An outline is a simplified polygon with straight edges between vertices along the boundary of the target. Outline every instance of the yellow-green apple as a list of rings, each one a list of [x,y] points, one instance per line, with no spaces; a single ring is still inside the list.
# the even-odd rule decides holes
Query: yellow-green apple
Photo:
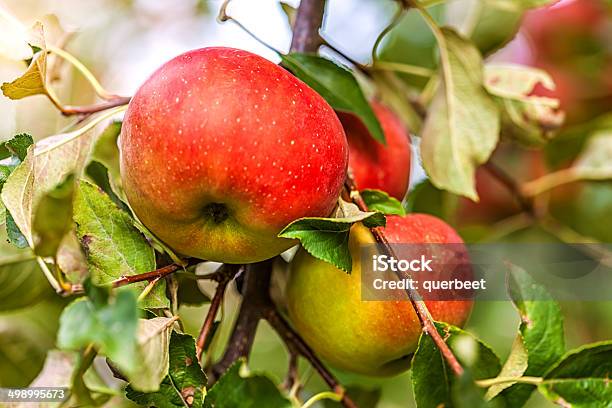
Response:
[[[372,138],[364,124],[353,115],[346,113],[340,113],[339,116],[345,130],[349,145],[349,165],[352,170],[357,186],[361,189],[379,189],[400,200],[405,196],[409,182],[411,153],[409,135],[402,123],[391,110],[375,101],[370,104],[381,125],[386,141],[385,146]]]
[[[194,50],[176,57],[159,68],[136,92],[126,113],[120,139],[122,181],[130,206],[143,223],[163,241],[180,254],[225,263],[244,263],[260,261],[274,256],[293,245],[294,241],[277,237],[278,232],[293,220],[303,217],[328,216],[333,210],[346,175],[348,149],[345,134],[335,113],[320,95],[282,68],[261,57],[245,51],[220,47]]]
[[[328,263],[318,260],[301,250],[292,262],[286,293],[286,298],[289,316],[294,327],[317,354],[337,368],[372,376],[392,375],[409,368],[411,355],[415,350],[422,329],[410,302],[406,300],[362,300],[361,281],[362,266],[360,252],[365,246],[375,242],[371,232],[361,224],[352,227],[349,239],[349,246],[353,261],[351,274],[347,274]],[[455,243],[455,250],[463,251],[462,240],[454,230],[440,219],[424,214],[413,214],[402,217],[389,215],[384,233],[391,244],[441,243]],[[426,304],[434,319],[459,326],[465,323],[471,310],[472,300],[426,300]]]

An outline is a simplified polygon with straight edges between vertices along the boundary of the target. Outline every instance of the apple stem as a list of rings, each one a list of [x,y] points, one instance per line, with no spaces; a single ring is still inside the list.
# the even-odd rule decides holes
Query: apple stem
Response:
[[[406,292],[418,318],[424,332],[431,337],[440,352],[454,373],[458,376],[463,374],[463,368],[450,348],[442,338],[439,333],[425,303],[417,290],[408,288]],[[349,168],[345,184],[345,188],[353,202],[358,206],[361,211],[368,212],[369,210],[360,193],[352,174],[352,170]],[[378,244],[380,244],[388,255],[399,259],[386,237],[381,227],[369,228]],[[410,274],[406,271],[397,270],[395,273],[401,279],[410,279]]]
[[[219,309],[223,301],[225,290],[228,284],[244,267],[243,265],[225,264],[210,278],[218,282],[218,284],[198,337],[196,344],[196,354],[199,361],[201,361],[202,354],[212,332],[213,325]]]

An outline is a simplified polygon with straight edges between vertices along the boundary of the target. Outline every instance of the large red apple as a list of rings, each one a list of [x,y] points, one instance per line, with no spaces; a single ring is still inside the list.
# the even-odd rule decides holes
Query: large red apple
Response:
[[[360,189],[378,189],[386,192],[399,200],[403,199],[408,187],[410,172],[410,159],[411,155],[409,135],[401,122],[390,109],[377,102],[372,102],[372,107],[382,127],[386,140],[386,146],[374,140],[363,123],[353,115],[341,112],[340,117],[346,133],[349,145],[349,164],[356,182]]]
[[[393,375],[409,368],[411,354],[415,351],[422,328],[410,302],[397,300],[362,300],[362,251],[375,243],[372,233],[362,225],[354,225],[351,231],[349,245],[353,261],[352,272],[348,274],[323,261],[316,259],[303,250],[298,253],[292,262],[286,294],[289,315],[295,328],[315,352],[337,368],[373,376]],[[411,214],[404,217],[388,216],[384,233],[391,244],[415,244],[419,243],[456,244],[445,248],[457,254],[463,251],[462,239],[452,228],[440,219],[424,214]],[[448,300],[438,297],[445,300],[424,300],[434,320],[460,326],[465,323],[470,313],[473,302],[469,300]],[[459,277],[472,280],[472,273],[468,266]]]
[[[348,150],[345,134],[333,109],[312,89],[283,69],[261,57],[245,51],[228,48],[204,48],[185,53],[164,64],[142,85],[133,98],[126,113],[120,140],[122,182],[131,207],[144,224],[163,241],[180,254],[227,263],[243,263],[260,261],[276,255],[295,243],[291,240],[278,238],[276,233],[296,218],[311,216],[327,216],[332,212],[345,178]]]

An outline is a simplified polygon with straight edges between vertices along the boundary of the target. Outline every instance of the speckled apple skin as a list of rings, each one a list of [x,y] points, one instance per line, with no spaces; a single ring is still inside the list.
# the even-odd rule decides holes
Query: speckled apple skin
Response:
[[[347,113],[343,113],[339,116],[346,132],[349,145],[349,165],[353,171],[353,175],[359,189],[381,189],[397,199],[402,200],[409,186],[411,152],[409,135],[402,123],[391,110],[378,102],[374,101],[370,104],[382,127],[386,141],[386,145],[381,144],[371,137],[367,129],[357,117]]]
[[[164,64],[141,86],[130,103],[124,119],[120,140],[122,182],[129,202],[137,216],[159,238],[180,254],[225,263],[246,263],[260,261],[274,256],[293,245],[294,241],[276,237],[281,229],[295,219],[311,216],[328,216],[334,208],[346,174],[348,149],[344,131],[333,109],[313,90],[282,68],[261,57],[245,51],[228,48],[204,48],[185,53]],[[210,213],[210,203],[226,205],[227,218],[218,223]]]
[[[315,259],[303,250],[298,253],[292,263],[286,296],[289,315],[295,328],[318,355],[337,368],[371,376],[388,376],[407,370],[422,330],[418,319],[409,301],[361,301],[361,267],[360,246],[376,243],[368,228],[358,224],[351,231],[349,242],[353,262],[351,274],[347,274],[328,263]],[[412,214],[404,217],[388,216],[384,231],[390,243],[463,243],[461,239],[453,229],[441,220],[425,214]],[[466,322],[472,307],[472,301],[426,301],[426,305],[435,320],[461,326]]]

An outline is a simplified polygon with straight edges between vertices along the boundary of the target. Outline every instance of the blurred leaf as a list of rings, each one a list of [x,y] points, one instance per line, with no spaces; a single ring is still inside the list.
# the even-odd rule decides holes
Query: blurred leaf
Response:
[[[198,306],[210,302],[210,298],[200,290],[197,280],[179,274],[174,276],[177,278],[178,290],[177,297],[179,305],[183,305]]]
[[[443,404],[447,406],[451,406],[453,387],[465,388],[465,384],[454,385],[457,379],[445,362],[430,336],[422,334],[412,361],[412,383],[418,408],[436,408]],[[495,377],[499,373],[501,366],[498,358],[490,348],[470,334],[456,327],[440,323],[436,323],[439,332],[453,351],[457,354],[458,348],[462,342],[457,340],[465,336],[474,342],[476,347],[473,351],[469,367],[474,379],[482,379]]]
[[[510,353],[499,374],[498,377],[503,378],[517,378],[523,376],[528,366],[528,356],[523,341],[522,336],[518,334],[513,343]],[[487,400],[492,399],[505,389],[516,383],[514,382],[505,382],[507,383],[497,384],[492,386],[487,390],[486,397]]]
[[[40,22],[36,22],[30,31],[30,40],[29,44],[32,49],[36,53],[31,60],[28,68],[20,77],[9,83],[5,82],[0,88],[5,96],[14,100],[40,94],[49,95],[46,85],[46,76],[47,54],[44,36],[43,27]]]
[[[498,404],[488,403],[486,402],[483,396],[483,390],[476,385],[468,368],[460,377],[454,380],[451,386],[452,407],[457,408],[485,408],[495,406]]]
[[[114,121],[104,129],[104,131],[96,138],[91,157],[92,161],[101,163],[107,169],[108,173],[109,184],[113,191],[118,197],[122,197],[119,153],[118,142],[118,138],[120,134],[122,125],[122,121]],[[110,196],[110,191],[105,190]]]
[[[425,179],[413,187],[407,195],[404,205],[406,212],[411,213],[424,213],[433,215],[443,219],[448,220],[446,196],[451,194],[439,189],[432,185],[432,184],[429,180]]]
[[[0,230],[0,312],[29,307],[45,299],[54,295],[47,281],[36,263],[34,254],[29,250],[20,250],[6,242],[6,237],[4,232]]]
[[[287,55],[281,55],[282,63],[294,74],[317,92],[336,110],[352,113],[362,121],[374,139],[385,144],[385,138],[379,122],[371,108],[356,80],[350,71],[329,60],[313,55],[297,53],[291,53]]]
[[[554,136],[555,131],[559,129],[563,123],[565,114],[559,109],[559,99],[532,95],[533,88],[538,84],[550,90],[554,90],[556,86],[551,77],[545,72],[536,68],[511,64],[487,64],[485,68],[485,84],[488,92],[494,95],[503,113],[502,118],[504,129],[504,134],[512,137],[528,146],[538,146],[545,143]]]
[[[368,389],[358,386],[352,386],[350,385],[346,387],[346,392],[359,408],[376,408],[381,398],[382,392],[381,388],[372,389]],[[327,399],[323,401],[323,408],[337,408],[342,407],[341,403]]]
[[[5,97],[15,100],[20,99],[30,96],[42,94],[47,95],[47,89],[45,84],[46,72],[46,61],[47,59],[46,52],[40,51],[33,59],[29,67],[21,76],[9,83],[7,82],[3,83],[0,87]]]
[[[286,16],[290,27],[294,26],[297,9],[289,4],[282,1],[281,0],[280,5],[282,10]]]
[[[568,128],[564,128],[559,135],[546,145],[545,152],[548,164],[553,168],[557,168],[572,161],[583,149],[589,138],[600,131],[612,129],[612,113],[600,116],[590,121],[573,126]]]
[[[412,8],[405,12],[398,24],[386,34],[381,43],[376,60],[401,63],[435,70],[438,66],[435,38],[416,9]],[[402,73],[399,76],[409,85],[418,89],[423,88],[430,78]],[[427,9],[436,22],[442,22],[445,17],[447,4],[440,4]]]
[[[405,215],[405,211],[400,201],[393,197],[390,197],[386,192],[379,190],[373,190],[367,189],[360,193],[369,210],[374,211],[378,211],[387,215],[398,215],[402,216]]]
[[[340,204],[335,218],[318,218],[312,217],[302,218],[294,221],[284,228],[278,235],[279,237],[295,239],[299,239],[305,250],[316,258],[329,263],[346,272],[350,272],[352,268],[352,261],[348,246],[349,232],[352,225],[357,222],[362,222],[366,227],[385,226],[386,220],[381,212],[361,212],[355,205],[339,200]]]
[[[128,386],[125,392],[128,398],[142,405],[161,407],[186,407],[201,408],[203,404],[205,387],[207,382],[206,377],[200,366],[196,355],[194,339],[189,335],[173,332],[170,339],[169,360],[169,370],[168,374],[161,383],[159,391],[152,393],[141,393]]]
[[[26,387],[36,376],[40,371],[43,365],[47,351],[54,347],[55,335],[59,318],[64,302],[55,295],[41,302],[31,304],[30,307],[0,315],[0,387]]]
[[[98,347],[100,353],[107,356],[129,380],[133,388],[143,391],[156,391],[168,371],[168,349],[171,326],[176,319],[159,317],[148,320],[139,319],[135,293],[131,289],[123,288],[117,291],[115,297],[106,302],[103,297],[97,297],[96,303],[89,299],[81,298],[74,301],[64,310],[60,319],[60,328],[57,342],[59,347],[65,349],[81,349],[92,343]]]
[[[65,179],[54,188],[43,195],[40,200],[34,213],[33,226],[33,230],[35,238],[35,243],[34,250],[37,255],[44,257],[55,257],[62,241],[65,235],[69,232],[72,227],[73,200],[75,189],[75,182],[73,174],[69,174]]]
[[[524,372],[524,376],[541,376],[565,353],[565,344],[562,313],[560,307],[542,285],[538,284],[527,272],[516,266],[511,265],[508,277],[509,293],[519,313],[521,320],[519,330],[528,358],[528,366]],[[530,396],[535,386],[528,384],[516,384],[503,391],[500,395],[512,406],[522,406]]]
[[[123,371],[132,372],[139,363],[136,352],[138,325],[138,310],[136,306],[136,295],[131,289],[123,288],[118,290],[112,302],[102,305],[96,305],[91,300],[84,298],[77,299],[65,308],[60,318],[60,327],[57,340],[58,346],[63,349],[79,350],[93,343],[99,348],[99,352],[109,357]]]
[[[581,179],[587,179],[600,180],[612,178],[612,128],[611,130],[598,132],[590,138],[583,152],[581,153],[573,167]]]
[[[142,235],[132,224],[132,220],[128,214],[116,206],[108,196],[99,188],[83,180],[79,184],[74,209],[74,219],[77,225],[77,235],[86,255],[93,283],[99,285],[109,284],[114,280],[123,276],[139,274],[155,270],[155,255],[153,249]],[[142,308],[163,308],[169,306],[169,302],[165,295],[165,280],[160,280],[142,302]],[[142,291],[147,285],[146,281],[131,285]]]
[[[581,408],[608,407],[612,399],[612,389],[609,376],[612,371],[612,341],[589,344],[568,352],[544,377],[544,382],[537,387],[548,399],[562,406]]]
[[[241,359],[234,363],[218,381],[214,385],[208,392],[203,403],[205,408],[257,408],[261,407],[272,408],[291,408],[291,402],[282,395],[274,383],[267,377],[260,375],[241,375],[244,360]]]
[[[432,182],[436,187],[477,200],[478,198],[475,187],[475,170],[477,166],[487,161],[498,141],[499,125],[499,111],[493,100],[486,92],[483,86],[482,65],[480,54],[474,46],[451,29],[445,28],[435,28],[441,57],[442,81],[431,104],[423,129],[421,149],[423,164]]]

